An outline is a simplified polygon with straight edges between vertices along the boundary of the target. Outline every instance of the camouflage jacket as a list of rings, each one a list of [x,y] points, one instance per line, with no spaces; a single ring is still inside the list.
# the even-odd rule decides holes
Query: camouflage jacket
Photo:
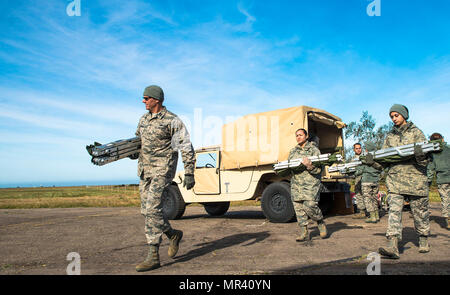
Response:
[[[428,166],[427,175],[428,173],[428,182],[432,182],[435,171],[436,173],[436,184],[443,184],[450,183],[450,147],[446,144],[445,144],[442,151],[438,153],[431,153],[431,160]]]
[[[319,192],[321,185],[321,175],[322,167],[316,167],[309,171],[306,168],[302,171],[293,175],[291,179],[291,197],[293,201],[311,200],[318,201]],[[314,143],[307,142],[303,148],[297,145],[291,150],[288,158],[289,160],[299,158],[315,155],[321,155],[319,150]]]
[[[426,157],[423,159],[418,159],[414,158],[401,162],[387,165],[386,185],[389,192],[397,194],[405,195],[428,196],[427,174],[426,170],[428,162],[428,158]],[[412,122],[407,122],[406,125],[399,127],[394,126],[392,130],[387,135],[383,145],[383,149],[386,148],[399,146],[413,143],[426,141],[426,138],[421,130],[415,126]]]
[[[364,165],[360,165],[363,167],[362,177],[361,182],[364,183],[378,183],[380,179],[381,174],[381,170],[379,170],[371,166],[362,164]]]
[[[364,170],[363,167],[365,165],[360,165],[355,167],[355,174],[354,172],[355,180],[355,185],[361,184],[362,177],[363,171]],[[356,156],[352,158],[351,162],[358,161],[359,161],[359,157],[358,155],[354,155]]]
[[[377,183],[379,182],[382,168],[380,167],[381,171],[371,166],[364,164],[363,164],[356,167],[355,176],[355,185],[359,185],[362,183]],[[359,156],[355,156],[352,160],[353,161],[357,161],[359,160]]]
[[[171,179],[175,176],[179,149],[181,152],[186,174],[194,174],[195,158],[195,153],[189,138],[189,134],[183,122],[174,114],[164,107],[159,113],[155,114],[148,112],[141,117],[135,134],[141,138],[141,150],[138,162],[138,177],[150,178],[157,176],[164,176]]]

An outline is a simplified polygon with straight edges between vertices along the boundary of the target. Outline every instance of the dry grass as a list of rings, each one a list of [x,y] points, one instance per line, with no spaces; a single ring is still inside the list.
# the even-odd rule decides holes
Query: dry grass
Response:
[[[116,207],[139,206],[140,202],[138,192],[136,187],[105,186],[101,187],[71,187],[41,188],[22,188],[0,189],[0,209],[29,208],[58,208],[81,207]]]

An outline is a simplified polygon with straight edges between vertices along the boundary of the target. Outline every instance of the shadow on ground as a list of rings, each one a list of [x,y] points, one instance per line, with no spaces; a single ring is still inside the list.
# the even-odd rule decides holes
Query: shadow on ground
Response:
[[[240,211],[232,211],[228,212],[221,216],[212,216],[208,215],[205,211],[205,214],[200,214],[186,215],[181,218],[181,220],[186,219],[208,218],[209,219],[264,219],[266,218],[263,213],[262,211],[244,210]]]
[[[310,265],[302,265],[281,269],[271,271],[270,274],[288,275],[367,275],[367,269],[371,261],[367,260],[365,256],[357,256],[354,257],[321,263]],[[380,269],[380,275],[413,275],[417,274],[426,275],[450,275],[450,261],[426,262],[415,261],[411,262],[391,261],[381,260]]]
[[[264,232],[252,233],[242,233],[228,236],[214,241],[201,243],[193,245],[194,247],[198,247],[182,255],[175,258],[175,261],[168,263],[167,265],[180,262],[185,262],[190,260],[224,248],[231,247],[236,245],[246,243],[241,246],[248,246],[260,242],[264,240],[270,236],[269,232],[263,231]]]
[[[333,234],[339,231],[344,230],[358,229],[362,229],[365,227],[361,226],[351,226],[347,225],[347,223],[340,222],[336,222],[334,223],[329,223],[331,224],[326,223],[327,230],[328,234],[328,238],[332,237]],[[311,236],[314,236],[319,235],[319,231],[317,227],[317,225],[314,226],[316,227],[308,227],[314,229],[312,230],[311,231]]]
[[[400,254],[401,254],[406,250],[411,248],[412,247],[406,246],[408,243],[412,243],[415,247],[419,248],[419,237],[414,228],[410,227],[404,227],[402,233],[402,239],[398,244],[398,249]],[[438,233],[436,234],[431,233],[429,237],[429,241],[432,247],[432,239],[437,237],[440,236],[450,239],[450,236],[447,234]],[[376,233],[375,236],[386,236],[385,233]],[[384,246],[386,246],[388,242],[387,238],[386,241],[379,247]]]

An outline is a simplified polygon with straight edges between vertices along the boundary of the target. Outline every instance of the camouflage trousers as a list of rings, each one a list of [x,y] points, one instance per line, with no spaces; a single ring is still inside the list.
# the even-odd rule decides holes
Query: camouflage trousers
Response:
[[[405,198],[409,199],[409,202],[414,220],[415,231],[419,235],[425,236],[429,236],[430,232],[430,223],[429,219],[430,215],[429,208],[429,198],[421,196],[406,196],[395,194],[389,193],[388,198],[389,209],[388,226],[386,236],[398,236],[399,240],[403,239],[402,238],[402,211],[404,203]]]
[[[361,182],[360,181],[356,183],[355,184],[355,197],[356,205],[359,210],[364,210],[366,209],[366,205],[365,205]]]
[[[323,216],[321,210],[318,205],[318,201],[310,200],[302,200],[300,201],[293,201],[293,204],[297,219],[298,225],[301,226],[307,226],[308,222],[308,217],[315,221],[319,221],[323,219]]]
[[[163,176],[159,176],[151,178],[141,179],[139,185],[141,201],[141,213],[145,219],[145,225],[144,230],[148,245],[159,245],[161,242],[163,233],[171,229],[171,227],[167,219],[163,214],[162,208],[163,210],[162,198],[164,189],[170,184],[170,180]]]
[[[440,195],[442,207],[442,216],[448,218],[450,217],[449,212],[450,214],[450,184],[439,184],[438,186],[438,190]]]
[[[377,198],[378,190],[378,183],[364,183],[361,185],[363,198],[364,206],[368,212],[373,212],[378,210],[378,202]]]

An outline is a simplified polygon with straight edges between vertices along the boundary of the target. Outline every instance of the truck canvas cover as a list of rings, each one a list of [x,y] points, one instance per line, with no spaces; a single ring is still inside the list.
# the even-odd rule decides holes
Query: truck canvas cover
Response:
[[[318,109],[306,106],[298,106],[289,108],[254,114],[244,116],[230,123],[223,125],[222,130],[222,150],[221,169],[232,169],[272,164],[287,160],[290,151],[297,143],[295,137],[295,131],[302,127],[307,130],[320,141],[319,148],[322,150],[335,150],[337,146],[342,146],[342,133],[340,129],[345,126],[341,119],[323,110]],[[310,128],[309,124],[314,126],[314,134],[312,134]]]

